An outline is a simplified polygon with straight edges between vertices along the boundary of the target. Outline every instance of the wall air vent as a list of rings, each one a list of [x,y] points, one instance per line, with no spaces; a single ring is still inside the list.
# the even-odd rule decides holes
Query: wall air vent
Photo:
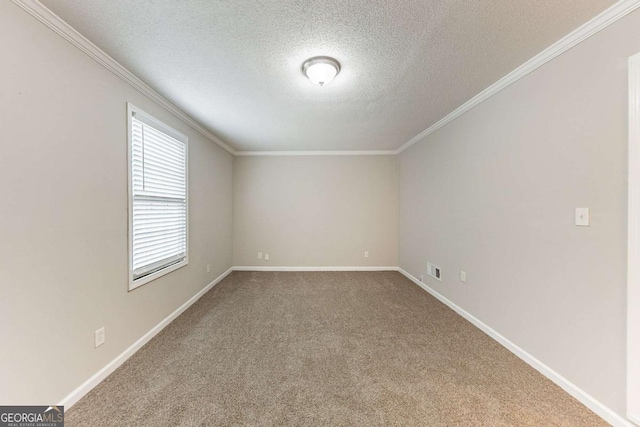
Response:
[[[427,263],[427,274],[432,277],[439,281],[441,281],[442,280],[441,275],[441,269],[438,267],[428,262]]]

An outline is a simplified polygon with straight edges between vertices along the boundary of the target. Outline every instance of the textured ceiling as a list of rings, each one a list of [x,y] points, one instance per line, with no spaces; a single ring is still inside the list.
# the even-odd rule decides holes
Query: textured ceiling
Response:
[[[527,60],[616,2],[612,0],[312,0],[43,0],[41,2],[103,50],[237,150],[394,150]],[[305,59],[319,55],[333,56],[342,63],[342,72],[326,87],[315,86],[302,75],[300,68]]]

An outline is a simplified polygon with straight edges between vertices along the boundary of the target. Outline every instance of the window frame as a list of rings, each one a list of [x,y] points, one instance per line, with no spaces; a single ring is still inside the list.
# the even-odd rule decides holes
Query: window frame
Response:
[[[189,150],[188,137],[132,104],[127,102],[127,146],[128,214],[128,291],[131,291],[143,285],[161,277],[187,265],[189,261]],[[185,144],[185,193],[186,215],[186,231],[185,254],[184,260],[177,262],[148,275],[135,279],[133,267],[133,158],[132,154],[133,144],[133,118],[134,114],[140,118],[150,126]]]

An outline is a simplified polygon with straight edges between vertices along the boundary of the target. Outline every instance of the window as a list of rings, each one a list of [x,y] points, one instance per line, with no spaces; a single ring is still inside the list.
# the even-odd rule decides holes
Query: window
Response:
[[[133,105],[128,104],[129,162],[129,291],[188,264],[188,208],[187,137],[176,131],[145,113]]]

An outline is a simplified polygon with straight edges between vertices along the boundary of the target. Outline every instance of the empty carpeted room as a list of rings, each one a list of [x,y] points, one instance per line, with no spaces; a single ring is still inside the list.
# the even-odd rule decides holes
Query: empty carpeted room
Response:
[[[0,426],[640,426],[640,0],[233,0],[1,0],[0,5],[0,174],[3,196],[0,205]]]

